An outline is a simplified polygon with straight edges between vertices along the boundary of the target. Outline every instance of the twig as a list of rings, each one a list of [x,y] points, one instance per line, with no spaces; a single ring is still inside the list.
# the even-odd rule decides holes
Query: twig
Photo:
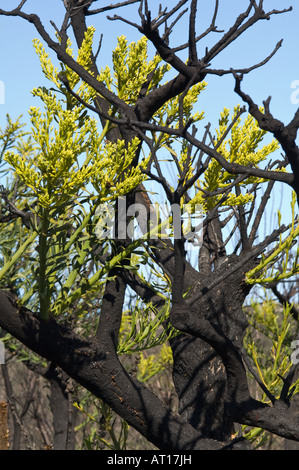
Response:
[[[197,51],[196,46],[196,35],[195,24],[196,18],[197,4],[197,0],[192,0],[191,5],[190,13],[189,26],[189,63],[193,65],[196,65],[198,61]]]
[[[94,10],[87,10],[85,14],[87,16],[105,12],[106,11],[107,11],[125,6],[140,2],[142,0],[125,0],[127,1],[117,3],[117,4],[111,5]],[[90,4],[92,3],[91,1]]]
[[[282,226],[278,229],[273,231],[272,234],[267,237],[260,243],[251,250],[250,252],[243,256],[241,256],[239,261],[235,263],[233,267],[219,275],[214,282],[202,287],[198,293],[192,298],[188,301],[188,305],[192,306],[202,297],[208,292],[215,287],[224,280],[251,260],[255,258],[261,254],[267,246],[268,246],[272,243],[278,238],[280,234],[287,230],[287,226]]]
[[[264,59],[258,63],[246,68],[236,69],[231,68],[229,69],[212,69],[206,68],[205,71],[208,74],[220,76],[231,74],[235,75],[236,74],[243,74],[241,75],[247,74],[254,70],[263,66],[268,63],[271,59],[276,53],[282,45],[283,40],[280,40],[276,45],[273,51]]]
[[[260,378],[258,374],[253,367],[247,354],[244,348],[240,348],[239,351],[245,364],[249,371],[252,375],[257,383],[266,395],[270,400],[272,404],[274,404],[276,400],[275,396],[270,392],[264,383]]]

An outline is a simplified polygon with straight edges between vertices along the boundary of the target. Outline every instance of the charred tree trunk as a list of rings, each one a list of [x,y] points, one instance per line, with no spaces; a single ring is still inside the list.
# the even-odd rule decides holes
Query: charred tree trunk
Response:
[[[8,438],[9,438],[8,428],[7,407],[7,403],[3,402],[0,402],[0,450],[8,450],[9,446],[9,442]]]
[[[221,359],[214,349],[204,341],[198,338],[183,334],[172,339],[171,344],[174,359],[173,376],[174,382],[179,398],[181,416],[205,436],[225,442],[230,439],[233,431],[233,423],[226,409],[226,386],[227,382],[225,368]],[[244,301],[249,291],[249,287],[243,283],[244,270],[242,269],[230,275],[204,295],[194,306],[199,316],[206,319],[221,329],[235,345],[241,347],[243,338],[247,325],[247,321],[242,309]],[[229,257],[219,270],[211,273],[209,277],[210,284],[214,284],[218,275],[223,273],[226,268],[229,273],[231,265],[236,261],[235,257]]]
[[[69,395],[66,389],[65,375],[61,370],[60,374],[55,365],[52,364],[47,374],[47,377],[50,382],[50,404],[53,415],[53,446],[54,450],[70,450],[74,449],[74,439],[73,426],[70,427]]]

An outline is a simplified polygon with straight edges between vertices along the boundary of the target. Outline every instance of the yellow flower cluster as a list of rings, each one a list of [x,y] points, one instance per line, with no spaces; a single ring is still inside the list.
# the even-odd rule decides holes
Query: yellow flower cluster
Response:
[[[152,354],[148,355],[143,352],[140,355],[140,361],[138,365],[138,371],[137,376],[139,381],[144,382],[148,380],[157,374],[163,372],[167,368],[171,366],[173,362],[173,358],[171,348],[165,342],[156,354]]]
[[[159,67],[159,63],[161,62],[161,58],[157,54],[152,60],[148,61],[147,48],[147,38],[143,37],[137,42],[132,42],[129,46],[125,36],[119,36],[117,45],[112,54],[113,70],[113,78],[109,66],[102,70],[98,79],[105,82],[110,89],[113,84],[119,97],[127,103],[134,103],[138,97],[142,86],[146,81],[149,74],[153,72],[153,76],[149,86],[149,90],[158,85],[165,73],[170,68],[166,65]]]
[[[146,164],[146,160],[137,166],[130,166],[134,158],[140,143],[139,139],[136,136],[126,147],[125,140],[118,140],[116,143],[108,142],[100,149],[103,151],[94,156],[94,167],[92,179],[92,183],[99,193],[103,202],[115,197],[126,194],[132,189],[140,184],[144,179],[141,169]]]
[[[109,143],[104,140],[108,127],[100,134],[99,133],[96,120],[88,115],[83,105],[70,95],[59,80],[58,73],[41,43],[35,39],[34,46],[39,57],[42,69],[46,77],[54,83],[58,89],[34,88],[33,95],[42,99],[44,106],[44,113],[38,107],[31,107],[29,113],[31,124],[31,137],[34,143],[34,147],[32,153],[28,155],[18,151],[10,151],[5,154],[5,159],[14,169],[16,173],[27,186],[31,188],[38,200],[38,205],[46,209],[56,208],[71,200],[90,183],[95,187],[100,198],[106,201],[129,192],[141,182],[144,178],[139,166],[126,170],[132,162],[139,145],[139,139],[135,139],[126,146],[124,141],[120,140],[116,143]],[[70,69],[62,65],[65,74],[72,88],[77,86],[76,93],[87,102],[94,100],[95,92]],[[94,28],[90,27],[87,31],[81,47],[78,52],[77,62],[87,69],[91,66],[90,59]],[[71,43],[68,43],[67,52],[72,55]],[[58,98],[56,91],[63,93],[64,99]]]
[[[235,119],[241,107],[236,106],[230,119],[230,109],[224,108],[219,121],[219,126],[216,130],[216,136],[213,143],[216,145],[227,131],[232,122],[234,122],[233,126],[228,134],[230,137],[224,140],[216,150],[229,162],[258,168],[259,164],[265,160],[268,156],[279,148],[279,144],[275,139],[259,148],[259,146],[266,134],[266,131],[261,130],[254,118],[249,114],[242,124],[241,117]],[[220,189],[224,190],[234,181],[237,176],[229,173],[213,158],[204,174],[204,178],[199,187],[201,189],[193,199],[192,203],[197,204],[201,204],[206,210],[211,209],[218,203],[223,196],[223,192],[211,197],[206,197],[203,192],[211,193]],[[227,197],[223,205],[227,206],[238,205],[243,205],[251,201],[253,197],[251,193],[246,190],[249,184],[265,181],[261,178],[250,176],[240,184],[245,188],[245,192],[238,195],[228,191]]]
[[[299,234],[299,227],[298,220],[296,220],[296,212],[295,208],[297,204],[296,194],[293,190],[292,195],[291,207],[292,215],[292,223],[289,231],[284,240],[281,234],[279,241],[271,251],[269,256],[263,256],[259,264],[246,274],[246,282],[249,284],[263,284],[265,285],[278,282],[298,275],[299,271],[299,247],[294,251],[294,246],[297,242]],[[281,214],[278,210],[278,218],[279,226],[281,226]],[[294,258],[292,255],[293,252]]]

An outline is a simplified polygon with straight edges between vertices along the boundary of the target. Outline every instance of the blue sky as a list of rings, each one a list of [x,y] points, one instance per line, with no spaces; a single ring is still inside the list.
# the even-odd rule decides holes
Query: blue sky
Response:
[[[267,65],[252,72],[244,78],[242,88],[259,104],[270,95],[272,96],[271,109],[274,115],[286,123],[292,118],[298,106],[295,101],[299,100],[299,30],[298,26],[299,14],[299,4],[294,0],[264,0],[264,10],[283,9],[293,4],[293,12],[280,15],[273,15],[270,21],[262,21],[249,30],[245,35],[235,42],[212,63],[213,68],[247,67],[261,61],[272,51],[279,40],[284,39],[282,47]],[[32,39],[38,36],[33,25],[19,18],[0,16],[0,34],[1,46],[0,53],[0,80],[5,86],[5,101],[0,106],[0,126],[4,126],[6,112],[15,118],[22,114],[24,122],[28,122],[27,110],[31,106],[39,106],[40,102],[29,93],[35,87],[49,84],[42,74],[38,59],[32,45]],[[206,119],[202,125],[212,122],[212,128],[216,127],[220,111],[225,107],[232,108],[241,101],[233,91],[234,81],[231,75],[223,77],[211,76],[207,78],[208,86],[207,91],[201,95],[198,105],[200,110],[205,110]],[[98,63],[100,67],[111,63],[111,52],[116,44],[117,36],[125,34],[129,41],[137,40],[140,36],[137,30],[119,21],[108,21],[105,14],[89,17],[88,22],[96,27],[96,41],[103,33],[103,41]],[[48,31],[54,36],[54,30],[49,21],[53,20],[57,26],[61,25],[64,11],[62,0],[27,0],[24,11],[37,13]],[[220,4],[217,25],[220,29],[227,29],[233,22],[236,16],[247,8],[249,0],[220,0]],[[213,10],[214,2],[199,2],[198,13],[198,33],[204,31],[209,24]],[[179,22],[172,38],[171,46],[187,42],[187,17]],[[118,14],[123,15],[132,21],[138,21],[136,14],[138,6],[133,5],[118,10]],[[221,33],[212,33],[198,48],[203,51],[221,37]],[[0,8],[7,9],[17,6],[20,0],[0,0]],[[157,12],[159,3],[155,0],[149,0],[150,7]],[[176,0],[161,2],[170,8],[176,4]],[[101,6],[103,2],[99,5],[95,1],[94,8]],[[287,194],[288,190],[285,186],[283,193]],[[55,60],[54,54],[50,51],[51,57]],[[203,3],[209,4],[202,7]],[[292,89],[292,83],[296,88]],[[280,189],[278,195],[280,199]]]
[[[260,61],[271,52],[278,40],[284,38],[283,46],[267,65],[251,73],[244,78],[243,87],[258,103],[272,94],[272,110],[275,115],[286,122],[291,119],[297,107],[291,100],[291,94],[297,91],[291,89],[292,82],[299,79],[299,31],[298,27],[299,13],[299,4],[293,0],[265,0],[265,9],[283,9],[294,3],[293,12],[272,16],[271,21],[262,21],[222,53],[216,61],[212,63],[213,68],[246,67]],[[0,17],[0,38],[1,42],[0,57],[0,80],[5,84],[5,103],[0,106],[0,125],[2,125],[5,114],[10,113],[13,117],[24,114],[30,105],[37,105],[37,99],[33,99],[30,93],[33,87],[48,84],[41,72],[38,59],[32,46],[32,39],[39,36],[32,25],[20,18]],[[214,120],[224,106],[232,107],[240,101],[233,91],[234,82],[231,76],[218,78],[212,76],[208,79],[209,87],[199,106],[205,109],[207,119]],[[115,46],[117,36],[124,34],[131,40],[137,40],[140,34],[133,28],[118,21],[111,22],[106,19],[106,13],[99,16],[92,16],[87,20],[96,27],[98,39],[103,32],[103,44],[99,59],[100,66],[104,66],[111,61],[111,50]],[[64,13],[62,0],[27,0],[25,11],[38,13],[45,27],[54,35],[54,30],[48,21],[53,20],[59,27]],[[217,24],[221,30],[228,27],[238,13],[248,6],[248,0],[221,0]],[[201,2],[199,2],[198,18],[199,32],[204,30],[209,22],[214,3],[212,0],[209,7],[200,8]],[[179,44],[187,41],[186,20],[182,19],[173,36],[173,44]],[[134,22],[137,6],[133,5],[117,11]],[[17,5],[20,0],[0,0],[0,8],[7,9]],[[222,36],[214,33],[201,45],[202,49]],[[150,0],[149,5],[155,10],[160,2]],[[176,0],[167,1],[168,8],[176,4]]]

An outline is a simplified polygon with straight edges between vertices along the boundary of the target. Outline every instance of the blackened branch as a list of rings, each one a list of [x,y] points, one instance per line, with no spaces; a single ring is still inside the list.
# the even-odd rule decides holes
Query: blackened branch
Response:
[[[197,0],[192,0],[190,13],[189,26],[189,60],[190,64],[195,65],[197,64],[198,60],[196,45],[196,33],[195,24],[196,18],[197,4]]]
[[[118,4],[112,4],[98,9],[92,10],[86,10],[85,15],[87,16],[101,13],[125,6],[137,3],[138,3],[142,0],[125,0],[127,1],[116,3]],[[90,4],[93,2],[89,2]]]
[[[270,111],[270,103],[271,97],[264,101],[264,111],[261,110],[249,95],[245,94],[241,89],[241,82],[244,77],[235,74],[235,92],[241,97],[244,102],[248,104],[248,108],[250,113],[257,121],[261,129],[271,133],[277,139],[286,155],[287,159],[291,166],[293,177],[288,182],[293,188],[297,195],[298,203],[299,205],[299,148],[296,143],[296,139],[299,126],[299,111],[298,109],[293,118],[288,125],[284,125],[284,123],[273,117]]]
[[[228,402],[232,404],[237,408],[243,405],[250,403],[252,399],[249,392],[246,373],[241,357],[237,349],[228,337],[221,332],[217,326],[213,325],[208,321],[200,317],[198,313],[189,307],[182,305],[174,304],[171,314],[171,322],[174,327],[183,332],[204,340],[214,348],[220,356],[224,364],[226,370],[228,383]]]

